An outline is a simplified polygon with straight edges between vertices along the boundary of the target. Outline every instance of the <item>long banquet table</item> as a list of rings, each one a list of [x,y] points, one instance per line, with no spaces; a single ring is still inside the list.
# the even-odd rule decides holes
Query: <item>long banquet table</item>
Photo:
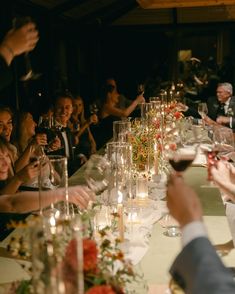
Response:
[[[141,261],[139,265],[144,274],[145,279],[149,287],[149,293],[153,294],[164,293],[170,280],[170,276],[168,273],[170,266],[178,252],[180,251],[181,247],[180,243],[181,239],[177,237],[176,238],[168,237],[163,234],[164,229],[158,221],[154,226],[150,240],[149,249]],[[208,187],[207,179],[207,170],[205,167],[197,166],[193,166],[186,171],[184,176],[187,183],[194,188],[200,198],[203,208],[204,216],[204,220],[207,227],[209,236],[213,244],[222,244],[232,239],[225,213],[225,207],[221,198],[220,192],[215,186],[214,188]],[[82,168],[70,178],[69,183],[71,185],[82,183],[84,183],[83,170]],[[227,266],[235,266],[235,251],[233,248],[228,255],[221,257]]]
[[[164,227],[163,229],[158,221],[153,227],[152,233],[150,238],[149,249],[137,267],[142,269],[146,281],[149,287],[149,293],[154,294],[166,293],[167,286],[170,279],[168,272],[170,266],[175,257],[180,250],[180,237],[173,238],[163,235]],[[191,167],[185,174],[185,179],[197,192],[202,202],[204,213],[204,219],[208,229],[208,233],[214,245],[215,244],[224,243],[231,239],[231,236],[225,214],[225,209],[218,189],[201,187],[202,185],[206,184],[206,167]],[[5,257],[1,257],[1,251],[0,254],[0,293],[6,293],[4,289],[1,285],[11,281],[18,277],[28,277],[19,266],[18,261],[13,260]],[[69,179],[69,185],[82,184],[84,183],[84,176],[83,178],[84,166]],[[235,266],[235,250],[231,250],[229,254],[223,257],[223,260],[227,266]],[[6,241],[0,242],[0,247],[6,246]]]

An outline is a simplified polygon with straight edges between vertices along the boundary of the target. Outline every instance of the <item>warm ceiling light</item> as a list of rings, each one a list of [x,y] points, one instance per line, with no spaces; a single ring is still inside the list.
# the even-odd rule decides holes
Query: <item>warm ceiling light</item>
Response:
[[[198,7],[209,6],[228,5],[235,5],[235,0],[137,0],[137,1],[142,8],[149,9],[169,8],[192,7]]]

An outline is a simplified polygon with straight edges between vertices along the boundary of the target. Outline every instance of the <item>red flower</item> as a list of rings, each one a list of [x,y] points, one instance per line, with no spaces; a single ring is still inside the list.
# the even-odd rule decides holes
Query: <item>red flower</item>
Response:
[[[95,286],[89,289],[86,293],[87,294],[115,294],[115,293],[112,288],[111,286],[107,285],[97,285],[99,286]]]
[[[84,271],[86,271],[95,270],[97,265],[97,257],[98,251],[96,245],[96,244],[93,240],[89,239],[84,239],[83,242],[83,265]]]
[[[156,134],[156,138],[157,140],[161,138],[161,134],[157,133],[159,134]]]
[[[182,115],[180,111],[179,113],[178,111],[174,113],[174,117],[177,119],[181,118]]]
[[[169,149],[173,151],[174,151],[178,148],[177,147],[176,143],[170,143],[169,145]]]

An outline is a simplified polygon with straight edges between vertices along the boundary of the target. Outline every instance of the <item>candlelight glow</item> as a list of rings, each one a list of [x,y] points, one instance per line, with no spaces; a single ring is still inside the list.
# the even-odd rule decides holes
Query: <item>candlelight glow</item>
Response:
[[[123,201],[123,196],[122,192],[118,191],[118,204],[121,204]]]

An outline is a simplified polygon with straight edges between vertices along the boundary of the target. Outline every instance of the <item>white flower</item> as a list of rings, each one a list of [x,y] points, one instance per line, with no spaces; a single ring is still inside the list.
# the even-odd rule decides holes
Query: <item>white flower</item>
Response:
[[[226,115],[229,116],[234,116],[234,114],[232,108],[228,108]]]

